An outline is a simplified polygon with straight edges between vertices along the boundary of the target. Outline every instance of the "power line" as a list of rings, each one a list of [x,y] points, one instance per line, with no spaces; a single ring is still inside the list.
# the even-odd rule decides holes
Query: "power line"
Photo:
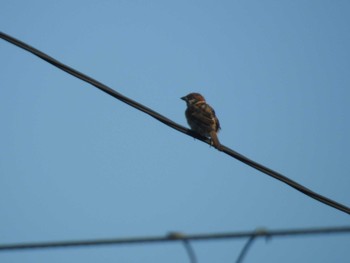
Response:
[[[295,236],[318,235],[333,234],[350,233],[350,226],[345,226],[341,227],[306,228],[296,229],[272,230],[264,230],[240,232],[210,233],[187,235],[182,233],[175,238],[171,235],[160,236],[140,237],[119,238],[109,239],[82,240],[72,241],[65,241],[47,242],[6,244],[0,245],[0,252],[7,251],[27,250],[40,249],[58,248],[98,246],[115,245],[149,244],[155,243],[174,242],[204,241],[228,239],[257,238],[264,237],[268,238],[277,237]]]
[[[175,240],[180,239],[183,243],[185,249],[190,260],[190,263],[197,263],[197,258],[194,250],[190,243],[190,241],[186,239],[182,239],[185,237],[184,234],[183,234],[179,232],[171,232],[167,235],[169,239],[170,238]]]
[[[252,235],[245,244],[240,253],[236,261],[236,263],[240,263],[244,261],[243,260],[248,251],[256,237],[255,235]]]
[[[60,62],[37,49],[13,37],[2,32],[0,32],[0,37],[9,42],[35,55],[58,68],[94,86],[104,92],[145,113],[170,127],[204,142],[210,145],[211,143],[209,139],[201,136],[183,126],[176,123],[162,115],[151,109],[119,93],[109,87],[86,75]],[[284,183],[312,198],[345,213],[350,214],[350,208],[329,198],[321,195],[309,189],[277,172],[254,161],[223,145],[222,151],[227,154],[236,159],[266,174]]]
[[[197,263],[197,258],[195,252],[190,243],[188,240],[184,240],[183,243],[189,257],[190,261],[190,263]]]

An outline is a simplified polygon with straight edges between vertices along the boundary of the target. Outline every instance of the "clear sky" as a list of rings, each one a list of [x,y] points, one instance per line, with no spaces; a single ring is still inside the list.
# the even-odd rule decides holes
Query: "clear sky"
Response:
[[[30,1],[2,0],[0,12],[1,31],[16,37],[179,123],[187,125],[184,115],[185,103],[179,98],[191,92],[201,92],[215,109],[222,127],[219,137],[223,144],[275,170],[323,195],[350,206],[349,185],[350,113],[350,1],[124,1]],[[201,142],[178,132],[1,39],[0,44],[0,215],[0,243],[34,242],[164,235],[170,231],[180,231],[189,234],[234,231],[251,231],[262,227],[270,229],[350,225],[349,215],[324,205],[212,148]],[[181,243],[161,245],[115,246],[0,253],[0,262],[8,263],[75,262],[189,262]],[[325,236],[261,239],[255,242],[244,262],[349,262],[350,234]],[[199,262],[234,262],[246,240],[193,243]]]

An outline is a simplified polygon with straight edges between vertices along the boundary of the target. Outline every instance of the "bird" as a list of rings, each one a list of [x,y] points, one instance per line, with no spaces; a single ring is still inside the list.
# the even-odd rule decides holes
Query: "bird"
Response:
[[[206,102],[205,98],[201,94],[197,93],[191,93],[183,97],[180,98],[185,101],[187,105],[187,110],[186,108],[185,114],[187,121],[191,129],[192,130],[203,136],[211,139],[211,143],[217,150],[222,150],[222,147],[219,141],[217,134],[221,128],[218,118],[216,116],[214,109],[208,104]]]

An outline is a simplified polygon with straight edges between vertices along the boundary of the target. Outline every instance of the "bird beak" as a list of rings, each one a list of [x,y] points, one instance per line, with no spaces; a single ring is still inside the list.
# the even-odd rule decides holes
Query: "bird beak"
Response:
[[[186,96],[180,98],[183,99],[181,100],[187,101],[187,100]]]

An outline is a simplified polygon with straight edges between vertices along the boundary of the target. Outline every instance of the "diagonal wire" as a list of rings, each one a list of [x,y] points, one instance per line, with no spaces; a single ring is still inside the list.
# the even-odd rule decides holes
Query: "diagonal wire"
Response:
[[[201,136],[183,126],[176,123],[162,115],[151,109],[119,93],[109,87],[86,75],[60,62],[37,49],[13,37],[2,32],[0,32],[0,37],[5,40],[35,55],[49,63],[74,76],[84,81],[89,83],[102,91],[147,114],[161,122],[181,132],[211,145],[210,139]],[[222,151],[227,154],[236,159],[288,185],[310,197],[316,200],[343,212],[350,214],[350,208],[340,203],[319,194],[286,177],[279,173],[250,159],[239,153],[223,145],[222,146]]]
[[[252,235],[247,241],[241,251],[241,252],[238,257],[236,261],[236,263],[242,263],[244,258],[256,237],[255,235]]]
[[[166,236],[170,239],[183,241],[182,242],[183,244],[191,263],[197,263],[197,260],[195,252],[189,241],[183,233],[179,232],[171,232]]]
[[[245,256],[255,240],[259,235],[260,234],[266,234],[266,238],[270,237],[269,236],[268,233],[266,229],[262,228],[263,229],[257,229],[254,234],[251,235],[245,244],[240,253],[236,261],[236,263],[240,263],[244,261],[243,260]]]
[[[195,252],[193,248],[188,240],[184,240],[183,243],[188,255],[190,259],[190,263],[197,263],[197,260]]]
[[[56,248],[79,247],[104,246],[109,245],[120,245],[145,244],[171,242],[186,241],[205,241],[212,240],[235,239],[249,238],[253,236],[256,238],[263,237],[276,237],[316,235],[335,234],[341,234],[350,233],[350,226],[340,226],[336,227],[310,228],[295,229],[291,229],[256,231],[236,232],[214,233],[210,233],[187,235],[182,234],[176,237],[169,234],[165,236],[135,237],[124,238],[104,239],[87,240],[67,241],[45,242],[22,243],[10,244],[0,244],[0,252],[7,251],[42,249]]]

